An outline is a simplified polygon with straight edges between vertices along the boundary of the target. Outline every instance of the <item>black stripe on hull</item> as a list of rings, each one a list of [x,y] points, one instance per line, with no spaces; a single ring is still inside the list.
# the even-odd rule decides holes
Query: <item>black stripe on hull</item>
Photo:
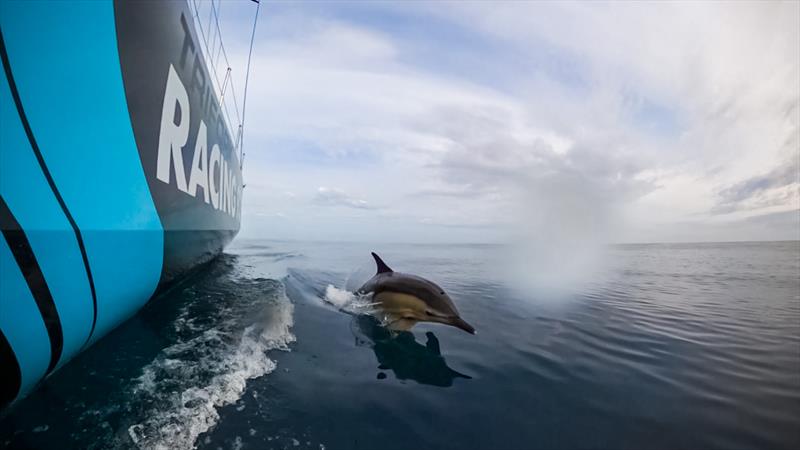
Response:
[[[3,367],[0,371],[0,410],[2,410],[10,404],[17,396],[21,385],[21,372],[19,364],[13,351],[4,333],[0,329],[0,367]]]
[[[97,318],[97,300],[94,282],[83,240],[78,227],[59,192],[45,163],[25,113],[12,72],[1,29],[0,32],[0,56],[12,96],[20,119],[28,139],[41,169],[56,199],[73,230],[79,246],[91,293],[93,305],[93,317],[90,332],[85,342],[84,347],[88,344],[94,332]],[[24,268],[20,266],[24,273]],[[52,369],[52,365],[48,371]]]
[[[2,196],[0,196],[0,229],[23,275],[43,319],[50,343],[51,349],[47,373],[52,371],[60,358],[63,347],[63,333],[61,323],[50,291],[44,276],[34,254],[26,235],[13,215]]]

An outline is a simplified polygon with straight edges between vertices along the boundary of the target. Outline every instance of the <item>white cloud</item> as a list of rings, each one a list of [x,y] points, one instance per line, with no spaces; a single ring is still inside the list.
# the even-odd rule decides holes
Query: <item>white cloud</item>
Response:
[[[327,206],[339,206],[358,209],[377,209],[365,200],[352,197],[347,194],[343,191],[338,189],[325,187],[319,187],[313,201],[318,205]]]
[[[248,211],[279,210],[298,222],[325,220],[332,238],[361,227],[360,236],[380,237],[377,224],[390,220],[410,239],[486,239],[491,234],[503,237],[516,221],[530,229],[603,216],[608,240],[694,240],[776,238],[768,229],[788,230],[773,220],[750,226],[736,225],[756,216],[800,210],[799,152],[800,106],[800,28],[797,3],[710,3],[614,4],[594,3],[514,3],[502,4],[460,3],[446,10],[419,4],[409,20],[430,16],[453,24],[500,49],[495,53],[459,46],[457,38],[444,44],[381,29],[377,24],[322,14],[318,10],[275,14],[262,24],[271,34],[257,43],[248,109],[245,209],[245,232],[269,234],[271,223],[256,220]],[[458,74],[449,68],[450,54],[473,54],[474,70]],[[424,61],[414,57],[432,49],[442,49],[439,61]],[[345,192],[369,192],[369,202]],[[336,205],[344,208],[309,209],[309,205]],[[548,211],[549,217],[533,217],[537,208]],[[385,6],[396,15],[408,10]],[[503,72],[502,81],[489,76]]]

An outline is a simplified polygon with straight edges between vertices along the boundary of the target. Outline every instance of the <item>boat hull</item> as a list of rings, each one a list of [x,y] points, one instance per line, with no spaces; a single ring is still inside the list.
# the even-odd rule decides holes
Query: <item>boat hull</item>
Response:
[[[240,224],[242,177],[236,143],[219,101],[190,9],[182,2],[148,2],[103,1],[78,3],[0,2],[0,31],[3,68],[0,81],[0,304],[0,409],[27,394],[44,378],[134,314],[163,286],[219,254],[238,232]]]

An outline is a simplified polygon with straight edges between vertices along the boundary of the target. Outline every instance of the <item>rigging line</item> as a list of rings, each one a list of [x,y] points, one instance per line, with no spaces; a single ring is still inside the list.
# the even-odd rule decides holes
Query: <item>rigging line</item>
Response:
[[[254,21],[251,37],[248,59],[245,78],[242,112],[241,131],[242,134],[239,139],[240,159],[240,170],[243,165],[243,159],[244,155],[243,150],[243,129],[245,117],[248,85],[249,79],[251,58],[256,28],[260,6],[260,2],[256,1],[257,6]]]
[[[219,6],[215,6],[214,0],[211,0],[211,5],[210,18],[213,17],[216,30],[215,35],[219,37],[219,50],[217,58],[221,54],[225,62],[227,68],[223,79],[223,83],[219,82],[217,64],[211,60],[211,65],[215,73],[214,74],[218,85],[221,84],[219,102],[221,107],[224,111],[231,133],[233,130],[233,122],[230,117],[229,110],[225,101],[225,90],[227,84],[231,91],[231,95],[233,99],[235,116],[237,120],[236,124],[241,125],[241,119],[239,112],[237,99],[233,81],[231,77],[231,66],[227,56],[227,53],[223,43],[221,30],[219,24]],[[206,41],[206,47],[208,50],[208,45]],[[211,22],[209,20],[209,28]]]
[[[208,46],[208,42],[205,33],[199,14],[200,14],[200,10],[197,4],[196,0],[192,0],[194,4],[195,8],[195,16],[197,19],[197,29],[199,29],[202,40],[206,50],[204,53],[204,57],[211,52]],[[217,74],[216,64],[215,66],[213,59],[207,58],[210,65],[213,70],[211,71],[214,76],[214,81],[218,82],[215,87],[219,88],[220,83]]]
[[[208,42],[201,21],[200,23],[199,11],[196,0],[192,0],[195,7],[195,15],[198,20],[197,27],[200,31],[201,37],[206,50],[203,54],[204,58],[210,65],[212,69],[211,72],[216,82],[216,87],[219,91],[221,96],[222,88],[218,76],[217,69],[213,61],[210,57],[211,51],[208,46]],[[220,103],[220,111],[224,114],[229,130],[232,129],[232,123],[226,103],[220,102],[218,97],[217,103]],[[209,22],[211,17],[209,12]]]
[[[215,20],[215,25],[217,29],[217,34],[221,37],[219,38],[221,54],[229,71],[231,67],[222,39],[222,35],[219,23],[219,14],[221,3],[215,9],[213,0],[212,0],[211,7],[212,5],[212,10]],[[239,114],[239,108],[234,84],[231,79],[230,87],[234,105],[234,109],[239,126],[242,122],[242,118]]]
[[[219,63],[219,57],[222,53],[223,46],[221,32],[219,25],[219,13],[221,6],[221,2],[217,7],[217,9],[214,9],[214,1],[212,0],[211,4],[212,10],[213,15],[214,13],[215,20],[215,24],[217,29],[217,33],[220,37],[219,42],[219,49],[215,49],[215,53],[217,53],[213,56],[215,59],[215,63]]]

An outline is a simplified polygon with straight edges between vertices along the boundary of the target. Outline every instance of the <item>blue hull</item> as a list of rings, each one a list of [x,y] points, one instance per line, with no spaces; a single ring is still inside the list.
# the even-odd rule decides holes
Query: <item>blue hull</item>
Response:
[[[242,182],[240,162],[230,127],[223,118],[188,7],[181,2],[1,2],[0,7],[0,158],[0,390],[0,409],[23,397],[43,379],[138,311],[159,289],[192,268],[215,257],[239,231]]]

